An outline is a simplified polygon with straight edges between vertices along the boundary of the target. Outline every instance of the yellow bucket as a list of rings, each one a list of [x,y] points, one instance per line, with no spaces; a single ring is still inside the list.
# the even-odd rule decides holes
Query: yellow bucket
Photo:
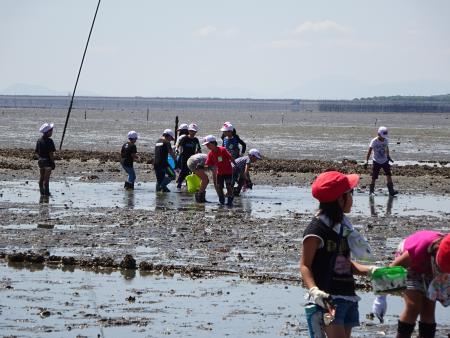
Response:
[[[187,184],[187,188],[189,193],[194,193],[198,191],[200,187],[201,183],[201,181],[200,177],[193,173],[185,177]]]

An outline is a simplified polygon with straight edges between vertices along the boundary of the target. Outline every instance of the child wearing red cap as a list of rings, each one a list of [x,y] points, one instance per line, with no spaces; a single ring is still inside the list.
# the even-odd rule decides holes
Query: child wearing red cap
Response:
[[[450,271],[450,235],[445,235],[436,231],[422,230],[412,234],[401,242],[396,253],[396,259],[389,265],[394,266],[404,266],[408,271],[406,282],[406,291],[402,294],[405,302],[405,307],[398,320],[397,334],[396,338],[410,338],[414,330],[416,320],[420,315],[419,328],[419,337],[424,338],[431,338],[435,337],[436,326],[435,317],[435,311],[436,299],[446,306],[450,304],[449,294],[450,286],[450,281],[449,277]]]
[[[345,215],[351,211],[353,200],[352,196],[354,187],[358,185],[359,175],[345,175],[336,171],[321,173],[312,184],[312,195],[320,202],[318,212],[304,232],[300,264],[300,271],[303,281],[308,289],[306,311],[309,331],[311,337],[325,337],[324,331],[327,337],[350,337],[352,328],[359,325],[358,301],[361,299],[356,295],[354,274],[370,274],[374,267],[359,264],[350,258],[350,254],[355,257],[349,235],[356,232],[348,219]]]

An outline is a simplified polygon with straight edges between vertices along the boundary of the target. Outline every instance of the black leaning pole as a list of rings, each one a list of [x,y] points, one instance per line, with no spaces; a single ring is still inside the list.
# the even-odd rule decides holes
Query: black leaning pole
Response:
[[[75,84],[70,103],[66,119],[62,136],[59,148],[59,150],[61,150],[66,130],[71,111],[72,110],[73,102],[76,91],[77,86],[81,72],[85,57],[89,43],[91,35],[94,25],[101,0],[98,0],[98,2],[94,17],[91,26],[90,31],[88,37],[83,55],[80,66]]]

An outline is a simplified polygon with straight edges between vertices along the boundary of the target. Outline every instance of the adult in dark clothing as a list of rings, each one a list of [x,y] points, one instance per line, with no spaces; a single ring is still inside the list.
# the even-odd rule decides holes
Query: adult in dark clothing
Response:
[[[168,159],[169,154],[173,159],[175,163],[176,158],[173,150],[171,146],[171,141],[173,141],[175,136],[174,132],[170,129],[165,129],[161,137],[157,141],[155,145],[154,164],[154,168],[157,181],[156,186],[156,192],[171,192],[167,187],[171,180],[175,179],[175,174],[173,169],[169,166]]]
[[[177,150],[178,150],[179,156],[180,171],[177,182],[177,188],[181,189],[182,184],[185,177],[191,173],[188,167],[187,162],[189,158],[193,155],[197,153],[201,153],[201,148],[199,140],[195,136],[198,130],[198,126],[195,124],[190,124],[188,128],[188,135],[182,138],[179,143]]]
[[[128,179],[129,180],[125,181],[124,188],[127,189],[134,189],[134,185],[136,178],[133,162],[138,159],[137,151],[136,142],[138,138],[138,135],[136,131],[130,131],[127,136],[128,138],[128,142],[124,143],[121,149],[121,164],[123,168],[128,175]]]
[[[54,154],[56,150],[53,140],[51,138],[53,131],[54,123],[44,123],[39,130],[43,135],[37,140],[35,151],[38,156],[38,164],[40,171],[39,185],[40,191],[41,196],[50,196],[49,183],[51,172],[55,169]]]

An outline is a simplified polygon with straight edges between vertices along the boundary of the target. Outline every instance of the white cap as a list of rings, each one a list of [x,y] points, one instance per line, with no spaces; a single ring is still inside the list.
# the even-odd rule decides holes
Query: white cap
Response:
[[[184,123],[183,123],[179,125],[177,131],[182,130],[188,130],[188,124]]]
[[[259,151],[260,150],[258,150],[254,148],[255,149],[250,149],[249,154],[249,155],[254,156],[258,159],[262,159],[262,157]]]
[[[127,138],[130,139],[138,139],[138,133],[135,131],[129,131],[127,135]]]
[[[188,129],[189,131],[193,131],[197,132],[198,130],[198,128],[197,124],[193,123],[189,125]]]
[[[216,142],[216,137],[212,135],[207,135],[203,140],[202,146],[203,145],[207,145],[207,144],[212,142]]]
[[[387,127],[383,126],[380,126],[378,130],[378,135],[382,136],[384,138],[388,138],[388,131]]]
[[[223,132],[228,131],[233,131],[233,129],[234,129],[232,124],[229,122],[225,122],[220,130],[221,131]]]
[[[46,133],[51,130],[53,129],[54,125],[54,123],[44,123],[44,125],[43,123],[39,129],[40,132],[42,133]]]
[[[172,137],[173,138],[175,138],[175,136],[174,132],[170,129],[166,129],[163,131],[163,135],[168,135]]]

